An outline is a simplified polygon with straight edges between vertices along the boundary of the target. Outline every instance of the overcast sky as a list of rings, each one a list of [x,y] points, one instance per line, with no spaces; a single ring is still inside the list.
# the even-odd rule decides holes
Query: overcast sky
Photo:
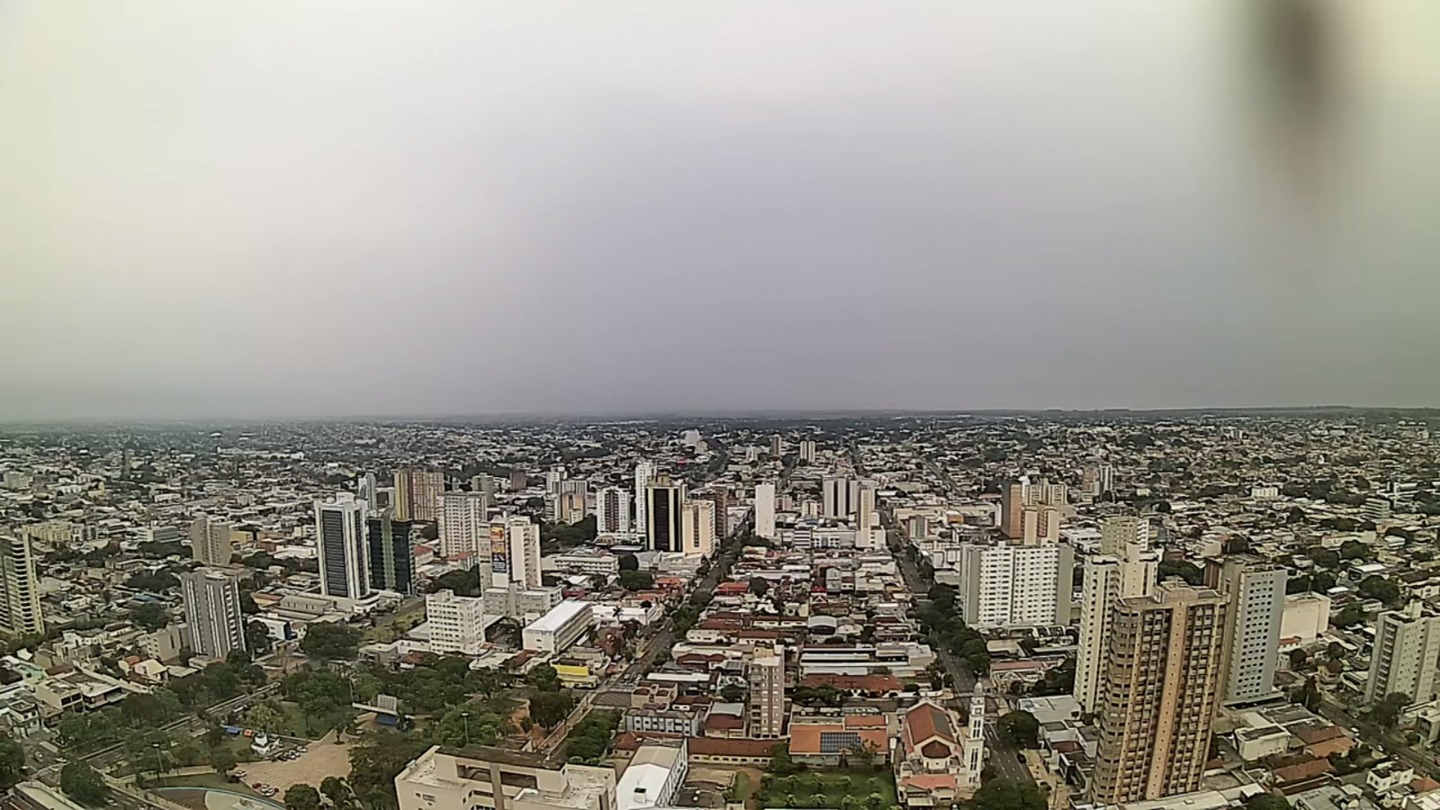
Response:
[[[1342,25],[1331,77],[1339,89],[1321,112],[1292,119],[1251,46],[1260,40],[1240,4],[1149,0],[1065,2],[419,2],[33,2],[0,2],[0,418],[362,415],[699,411],[749,409],[1144,407],[1363,404],[1440,406],[1439,71],[1424,2]]]

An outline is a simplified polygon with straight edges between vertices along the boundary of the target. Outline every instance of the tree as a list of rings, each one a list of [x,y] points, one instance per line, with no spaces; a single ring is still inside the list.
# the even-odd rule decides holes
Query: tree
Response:
[[[1172,577],[1179,577],[1192,586],[1199,586],[1203,581],[1204,577],[1203,570],[1194,564],[1183,560],[1163,560],[1157,567],[1157,577],[1160,582]]]
[[[60,782],[61,789],[71,799],[81,804],[96,807],[104,805],[109,797],[109,789],[100,776],[89,763],[83,760],[72,760],[62,768]]]
[[[7,735],[0,738],[0,791],[7,791],[25,778],[26,762],[24,750],[17,741]]]
[[[250,707],[246,712],[245,719],[247,724],[255,729],[271,732],[277,732],[281,730],[285,722],[285,717],[282,711],[271,702],[261,702]]]
[[[729,684],[721,689],[720,694],[722,701],[730,703],[735,703],[743,701],[746,693],[745,689],[735,684]]]
[[[1344,646],[1339,641],[1333,641],[1326,647],[1326,657],[1332,660],[1339,660],[1344,658],[1346,654]]]
[[[353,660],[357,657],[361,636],[358,630],[343,624],[329,623],[310,624],[300,645],[302,651],[308,656],[323,660]]]
[[[258,656],[268,654],[272,644],[272,637],[268,628],[262,621],[251,621],[245,627],[245,638],[247,649],[254,655]]]
[[[994,778],[985,782],[973,797],[972,803],[975,810],[1046,810],[1048,803],[1041,791],[1032,783],[1027,782],[1018,784],[1007,779]]]
[[[1336,617],[1333,623],[1337,626],[1344,628],[1352,627],[1365,621],[1367,615],[1362,605],[1352,603],[1344,608]]]
[[[169,613],[160,602],[146,602],[131,611],[130,617],[133,622],[148,631],[154,631],[166,627],[170,621]]]
[[[1391,693],[1372,705],[1369,712],[1370,719],[1378,725],[1388,729],[1393,728],[1399,720],[1400,714],[1411,702],[1411,698],[1407,695],[1402,693]]]
[[[648,590],[654,586],[654,577],[650,572],[625,570],[620,572],[618,579],[620,586],[628,591],[635,591]]]
[[[1005,738],[1018,747],[1027,748],[1038,748],[1038,739],[1039,725],[1037,719],[1030,713],[1026,711],[1012,711],[1000,717],[997,722],[998,730]]]
[[[351,763],[350,785],[356,796],[368,810],[397,810],[398,803],[394,788],[394,780],[405,767],[427,749],[431,743],[420,737],[387,732],[382,732],[364,737],[364,743],[351,749],[350,757]]]
[[[1289,652],[1290,669],[1297,671],[1300,670],[1308,663],[1309,657],[1307,653],[1302,649],[1295,649]]]
[[[781,776],[787,776],[799,772],[799,766],[792,760],[787,744],[782,743],[775,746],[771,752],[771,758],[767,769],[769,773]]]
[[[1243,803],[1244,810],[1290,810],[1290,805],[1285,799],[1279,796],[1267,792],[1256,794],[1246,799]]]
[[[428,589],[429,593],[436,593],[447,590],[452,591],[456,596],[473,597],[482,596],[482,589],[477,568],[467,570],[454,570],[446,572],[432,581]]]
[[[321,810],[321,800],[319,792],[311,785],[300,783],[291,786],[284,794],[283,801],[287,810]]]
[[[619,571],[638,571],[639,567],[639,562],[637,558],[634,554],[627,553],[619,556],[617,563]]]
[[[210,755],[210,763],[214,769],[218,774],[225,775],[229,773],[237,764],[237,759],[235,753],[228,748],[222,745],[211,750]]]
[[[526,674],[526,682],[540,692],[556,692],[560,690],[560,682],[557,672],[551,664],[540,664]]]
[[[529,715],[537,723],[546,729],[551,729],[566,719],[574,707],[574,698],[567,690],[556,692],[543,692],[532,696],[529,702]]]
[[[760,577],[752,577],[749,582],[748,589],[750,593],[763,598],[768,592],[770,588],[769,582],[765,579]]]
[[[1321,547],[1315,547],[1307,550],[1307,555],[1317,566],[1327,569],[1334,569],[1338,568],[1341,562],[1340,555],[1335,551]]]
[[[1361,560],[1368,559],[1370,555],[1370,548],[1365,544],[1356,540],[1346,540],[1340,547],[1338,556],[1342,560]]]
[[[338,810],[349,807],[352,803],[352,794],[350,789],[343,779],[332,775],[324,778],[319,788],[319,792],[327,798],[332,808]]]
[[[1383,602],[1388,605],[1394,605],[1400,601],[1401,593],[1399,586],[1379,575],[1371,575],[1362,580],[1358,588],[1358,592],[1367,599],[1375,599]]]

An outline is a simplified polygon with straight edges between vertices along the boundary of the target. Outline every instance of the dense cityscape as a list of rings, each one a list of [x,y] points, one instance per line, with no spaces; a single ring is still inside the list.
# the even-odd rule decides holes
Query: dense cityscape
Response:
[[[0,437],[0,624],[6,636],[0,691],[0,774],[12,806],[43,810],[84,807],[323,810],[644,810],[667,807],[1035,810],[1118,806],[1178,810],[1440,809],[1437,534],[1440,523],[1440,459],[1424,413],[1319,410],[1281,413],[1063,413],[490,423],[465,421],[9,427]]]

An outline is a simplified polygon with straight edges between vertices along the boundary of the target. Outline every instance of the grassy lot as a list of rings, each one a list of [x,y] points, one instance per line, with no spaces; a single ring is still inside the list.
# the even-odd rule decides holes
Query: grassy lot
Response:
[[[786,777],[779,777],[767,774],[756,797],[760,808],[786,807],[795,808],[833,808],[845,810],[885,810],[897,804],[893,775],[887,770],[870,770],[851,769],[846,771],[809,771]]]

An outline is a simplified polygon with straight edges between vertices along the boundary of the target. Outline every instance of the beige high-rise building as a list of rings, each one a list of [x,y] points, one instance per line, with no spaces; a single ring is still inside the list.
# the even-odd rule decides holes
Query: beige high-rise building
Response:
[[[683,508],[682,543],[681,551],[688,556],[708,556],[712,553],[715,541],[714,522],[715,503],[709,499],[687,501]]]
[[[1109,805],[1145,801],[1198,790],[1207,757],[1222,686],[1224,634],[1228,599],[1217,591],[1166,582],[1151,596],[1117,600],[1112,622],[1111,635],[1101,693],[1100,741],[1091,799],[1096,804]]]
[[[1092,555],[1084,560],[1080,626],[1073,694],[1085,713],[1095,713],[1099,707],[1101,679],[1105,665],[1114,610],[1118,600],[1146,596],[1153,592],[1160,555],[1137,542],[1124,546],[1125,556]]]
[[[746,676],[749,684],[748,703],[749,735],[754,738],[777,738],[783,735],[785,715],[784,686],[784,647],[776,644],[775,648],[757,646],[746,666]]]
[[[444,474],[440,471],[407,468],[396,471],[394,478],[394,519],[404,521],[421,521],[434,522],[438,520],[440,510],[439,499],[444,489]]]
[[[17,537],[0,537],[0,629],[18,635],[44,634],[45,630],[35,558],[30,538],[24,535]]]
[[[1027,545],[1057,541],[1062,520],[1065,516],[1068,499],[1065,484],[1049,484],[1043,480],[1033,484],[1026,475],[1002,485],[1001,493],[1000,528],[1004,536]]]
[[[1126,557],[1126,548],[1131,544],[1138,544],[1148,547],[1150,535],[1149,519],[1133,516],[1117,516],[1107,518],[1102,522],[1100,554],[1116,557]]]
[[[232,557],[231,524],[201,517],[192,522],[189,531],[193,559],[205,565],[226,566],[230,564]]]

